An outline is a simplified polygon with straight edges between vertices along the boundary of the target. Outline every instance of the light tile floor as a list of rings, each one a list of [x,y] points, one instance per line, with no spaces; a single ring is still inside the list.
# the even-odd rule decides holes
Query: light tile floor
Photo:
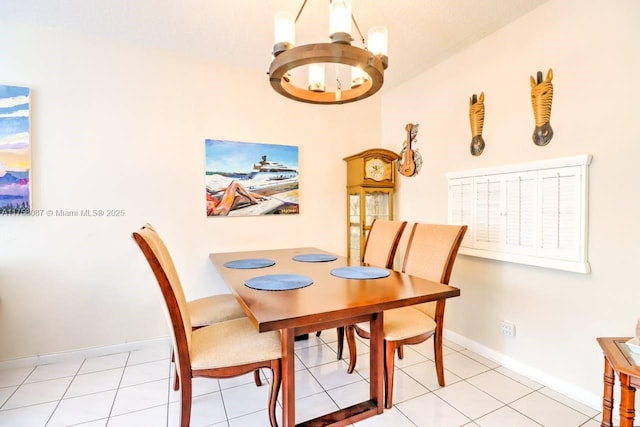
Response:
[[[0,426],[25,427],[53,426],[115,427],[136,426],[178,426],[179,394],[171,390],[173,372],[168,345],[156,346],[134,351],[33,367],[0,370]],[[445,342],[446,388],[439,387],[436,379],[432,344],[431,340],[419,345],[405,348],[405,359],[397,361],[393,408],[380,415],[355,424],[359,427],[393,426],[398,427],[420,426],[441,427],[468,426],[497,427],[566,427],[577,426],[596,427],[600,425],[599,412],[530,380],[451,342]],[[366,341],[358,341],[359,358],[356,373],[346,374],[347,362],[336,360],[336,330],[326,330],[318,338],[311,334],[308,340],[296,342],[296,405],[298,422],[365,400],[368,395],[368,346]],[[250,374],[235,379],[221,380],[195,379],[191,426],[257,427],[269,425],[266,408],[269,386],[256,387]]]

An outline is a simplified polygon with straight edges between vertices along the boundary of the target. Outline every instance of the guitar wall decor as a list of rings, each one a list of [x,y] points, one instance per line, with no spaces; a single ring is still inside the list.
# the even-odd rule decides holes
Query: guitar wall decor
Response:
[[[485,143],[482,136],[485,112],[484,103],[484,95],[483,91],[478,98],[474,93],[469,103],[469,111],[470,123],[472,135],[472,139],[470,147],[470,151],[473,156],[477,156],[481,155],[485,147]]]
[[[408,123],[405,127],[407,135],[401,152],[400,153],[400,160],[398,163],[398,172],[403,175],[409,177],[415,176],[419,173],[422,163],[422,157],[417,149],[413,148],[413,144],[417,143],[416,135],[417,135],[419,124]]]

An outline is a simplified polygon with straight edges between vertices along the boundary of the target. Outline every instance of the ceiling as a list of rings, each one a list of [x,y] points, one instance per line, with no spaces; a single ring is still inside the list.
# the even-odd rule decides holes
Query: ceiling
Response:
[[[262,73],[268,71],[273,41],[273,16],[277,12],[285,9],[297,15],[303,0],[1,0],[0,5],[0,18],[8,21],[44,26],[181,52],[241,66],[253,68]],[[389,67],[385,74],[385,88],[392,87],[409,79],[546,2],[545,0],[351,0],[354,17],[366,38],[367,29],[375,25],[386,25],[389,33]],[[308,0],[296,26],[297,45],[328,41],[328,0]]]

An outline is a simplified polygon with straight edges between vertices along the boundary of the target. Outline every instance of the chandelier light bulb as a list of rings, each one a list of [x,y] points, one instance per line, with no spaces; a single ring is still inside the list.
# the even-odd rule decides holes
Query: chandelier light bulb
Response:
[[[325,69],[324,64],[320,63],[321,64],[310,64],[308,68],[309,70],[309,83],[308,87],[310,91],[317,92],[325,92]]]
[[[352,25],[352,9],[350,1],[346,0],[333,0],[330,4],[330,16],[329,29],[330,39],[335,43],[339,43],[350,44],[352,39],[351,37]]]
[[[368,47],[370,52],[377,55],[388,55],[388,40],[387,42],[388,35],[387,28],[383,26],[376,26],[369,29],[368,34]]]
[[[367,78],[367,76],[365,72],[359,67],[351,67],[351,72],[352,82],[351,86],[352,88],[356,88],[360,86],[366,82]]]
[[[289,11],[284,11],[276,14],[274,20],[274,44],[273,53],[276,57],[278,54],[295,46],[295,18]]]
[[[388,32],[386,27],[382,26],[376,26],[369,29],[368,34],[368,48],[370,52],[382,59],[385,69],[388,65]]]

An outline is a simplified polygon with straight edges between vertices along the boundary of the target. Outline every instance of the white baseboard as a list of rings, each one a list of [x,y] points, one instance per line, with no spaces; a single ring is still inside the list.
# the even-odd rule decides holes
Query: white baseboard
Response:
[[[594,394],[588,391],[564,381],[538,369],[525,364],[506,355],[489,348],[481,344],[449,330],[445,329],[443,337],[505,367],[536,382],[556,391],[598,411],[602,411],[602,396]]]
[[[136,350],[166,344],[171,344],[171,340],[169,336],[150,339],[107,346],[95,347],[57,353],[46,354],[0,362],[0,369],[5,369],[27,367],[46,364],[58,363],[75,359],[104,356],[112,354]]]

